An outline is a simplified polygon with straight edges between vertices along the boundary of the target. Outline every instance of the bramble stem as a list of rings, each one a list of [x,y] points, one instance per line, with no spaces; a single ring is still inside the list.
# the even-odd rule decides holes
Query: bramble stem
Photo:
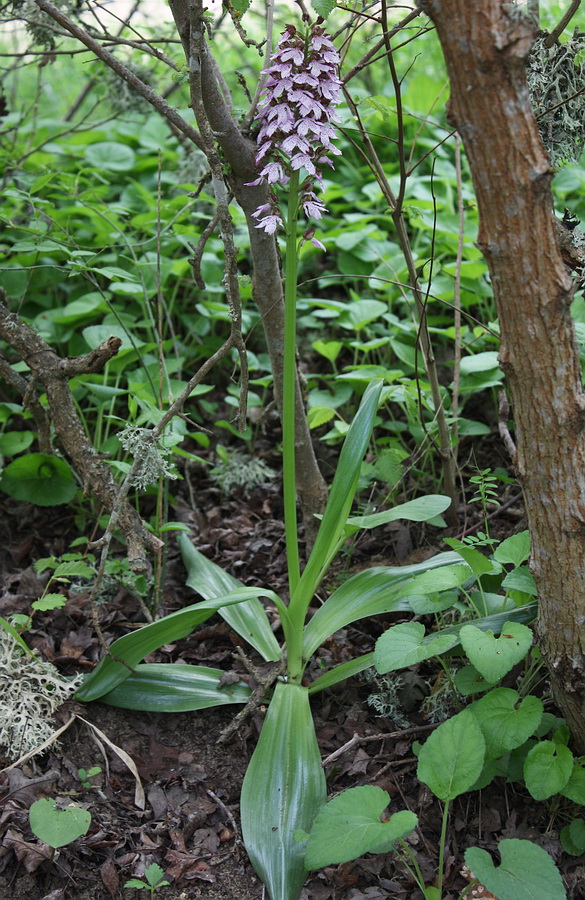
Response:
[[[283,492],[286,548],[290,596],[294,593],[300,579],[300,568],[298,542],[295,466],[295,417],[296,383],[296,307],[298,262],[297,253],[297,224],[299,204],[299,171],[292,171],[288,188],[288,210],[286,226],[285,293],[284,355],[283,386]]]

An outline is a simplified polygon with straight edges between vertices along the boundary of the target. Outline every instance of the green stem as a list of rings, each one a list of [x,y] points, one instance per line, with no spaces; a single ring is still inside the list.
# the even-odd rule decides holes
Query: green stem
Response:
[[[439,855],[439,864],[438,881],[437,885],[440,897],[442,897],[444,866],[444,858],[449,807],[449,800],[445,801],[440,840]]]
[[[296,309],[298,260],[297,255],[297,233],[299,174],[297,170],[291,174],[288,199],[288,212],[286,226],[285,289],[284,359],[283,386],[283,491],[286,547],[290,595],[294,593],[300,579],[300,568],[298,544],[295,467],[295,414],[296,392]]]

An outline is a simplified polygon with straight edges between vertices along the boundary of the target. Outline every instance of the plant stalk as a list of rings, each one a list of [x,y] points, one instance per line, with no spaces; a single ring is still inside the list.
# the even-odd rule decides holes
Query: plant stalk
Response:
[[[299,172],[295,170],[291,175],[289,186],[286,232],[285,281],[284,363],[283,388],[283,491],[286,549],[290,596],[294,593],[300,579],[296,497],[295,458],[295,400],[296,378],[296,307],[298,262],[297,253],[297,235]]]

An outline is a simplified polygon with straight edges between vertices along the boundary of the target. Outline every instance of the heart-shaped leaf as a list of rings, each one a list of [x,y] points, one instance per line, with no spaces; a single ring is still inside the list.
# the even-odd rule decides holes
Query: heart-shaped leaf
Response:
[[[506,688],[498,688],[475,702],[470,709],[481,729],[486,743],[486,759],[494,759],[522,745],[537,729],[543,715],[543,705],[539,698],[529,694],[521,700],[517,692]]]
[[[519,662],[525,657],[532,643],[532,632],[528,627],[519,623],[509,621],[504,624],[500,637],[495,638],[493,632],[489,631],[485,632],[473,625],[464,625],[460,631],[460,640],[464,650],[473,666],[491,683],[496,683]]]
[[[447,651],[457,643],[457,638],[452,635],[431,635],[425,640],[425,629],[422,624],[410,622],[391,627],[377,640],[374,653],[374,664],[379,674],[385,674],[394,670],[412,665]]]
[[[535,800],[544,800],[563,790],[567,785],[573,771],[574,758],[572,753],[566,746],[550,741],[541,741],[528,753],[524,765],[524,777],[527,788]]]
[[[328,865],[341,863],[357,858],[368,852],[388,852],[398,840],[410,834],[418,823],[417,815],[408,811],[401,811],[386,819],[380,818],[390,802],[390,798],[387,792],[376,786],[363,786],[347,790],[327,803],[318,813],[308,839],[305,863],[306,869],[317,869]]]
[[[29,813],[31,830],[42,841],[54,849],[64,846],[74,841],[79,837],[87,833],[91,822],[91,815],[89,811],[73,806],[69,806],[63,809],[58,808],[55,801],[51,799],[41,799],[31,805]]]
[[[471,788],[478,779],[483,769],[485,754],[485,742],[479,726],[469,709],[462,712],[442,723],[431,735],[420,749],[417,776],[440,800],[450,800]]]
[[[501,900],[566,900],[566,895],[561,876],[548,853],[540,847],[527,840],[513,839],[503,839],[497,847],[501,857],[501,865],[496,867],[487,851],[476,847],[469,848],[465,853],[465,861],[474,875],[487,889]]]

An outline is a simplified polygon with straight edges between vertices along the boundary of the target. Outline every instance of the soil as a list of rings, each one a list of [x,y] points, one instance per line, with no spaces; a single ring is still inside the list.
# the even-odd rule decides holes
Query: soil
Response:
[[[267,895],[249,863],[240,837],[238,800],[242,779],[262,725],[263,705],[225,744],[217,741],[238,707],[166,715],[118,709],[96,702],[85,705],[70,700],[58,712],[56,727],[71,720],[60,741],[46,752],[0,773],[0,897],[15,900],[105,900],[148,896],[123,886],[128,879],[141,876],[151,862],[161,865],[170,884],[155,894],[166,900],[264,900]],[[326,768],[330,795],[351,786],[374,784],[389,792],[393,810],[408,808],[418,814],[420,826],[408,841],[428,885],[435,881],[442,811],[435,797],[417,779],[413,740],[424,740],[434,725],[421,712],[422,701],[431,694],[440,696],[441,678],[427,663],[404,674],[393,713],[383,716],[367,702],[374,685],[358,678],[315,696],[312,708],[323,758],[349,744]],[[286,586],[279,491],[274,483],[227,499],[207,483],[197,493],[197,512],[188,495],[174,508],[172,518],[187,522],[200,549],[247,584],[262,583],[284,593]],[[521,785],[498,783],[453,802],[447,838],[444,899],[454,900],[467,885],[462,858],[467,846],[481,846],[494,854],[502,837],[531,838],[547,849],[560,867],[570,899],[585,898],[585,858],[569,857],[560,850],[559,832],[567,820],[564,808],[534,803]],[[4,499],[0,502],[0,616],[27,612],[46,582],[31,568],[35,559],[67,552],[80,524],[66,508],[43,510]],[[89,671],[103,655],[92,624],[86,584],[69,587],[63,609],[36,615],[26,640],[65,674]],[[372,855],[310,875],[301,900],[381,900],[388,897],[423,900],[405,865],[393,854]],[[423,559],[442,547],[437,529],[395,523],[357,540],[332,576],[333,583],[368,565],[397,564]],[[213,617],[187,639],[162,648],[147,661],[183,661],[223,668],[251,680],[234,650],[241,640],[221,621]],[[85,807],[93,816],[88,834],[51,855],[30,830],[27,812],[33,801],[47,797]],[[328,667],[370,650],[383,628],[402,620],[397,614],[359,622],[334,636],[319,652],[318,666]],[[109,597],[98,608],[101,626],[108,642],[144,621],[138,604],[119,583],[114,583]],[[171,612],[197,599],[185,585],[185,573],[177,548],[171,544],[160,611]],[[515,502],[492,523],[504,536],[517,529],[523,509]],[[116,749],[128,754],[146,795],[143,805],[136,795],[137,779]],[[78,771],[100,766],[87,789],[81,784]],[[477,508],[469,506],[466,527],[473,526]],[[15,762],[0,755],[0,766]]]

